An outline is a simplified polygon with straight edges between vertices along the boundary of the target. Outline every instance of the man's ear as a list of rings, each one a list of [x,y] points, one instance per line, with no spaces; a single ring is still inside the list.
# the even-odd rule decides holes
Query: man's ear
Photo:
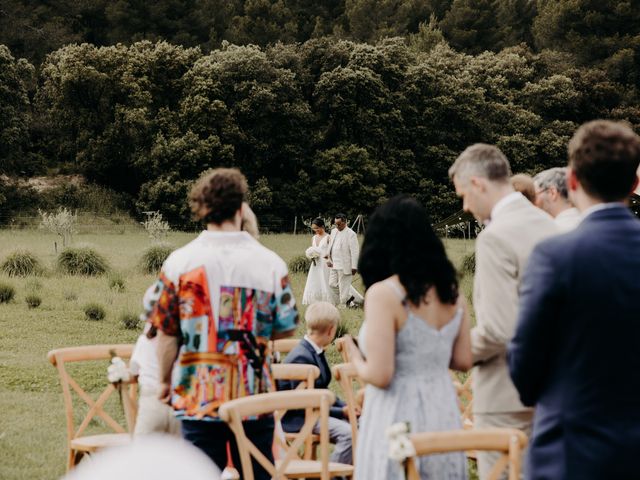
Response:
[[[469,180],[469,184],[482,191],[485,191],[486,187],[485,183],[481,177],[472,176]]]
[[[577,190],[580,183],[574,170],[570,167],[568,167],[567,172],[567,186],[569,191],[575,191]]]

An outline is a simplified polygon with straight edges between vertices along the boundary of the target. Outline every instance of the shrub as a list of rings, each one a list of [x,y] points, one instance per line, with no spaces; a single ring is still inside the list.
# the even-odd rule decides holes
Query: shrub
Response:
[[[96,321],[103,320],[106,316],[106,312],[103,306],[97,303],[92,303],[85,305],[84,310],[85,315],[88,320],[92,320]]]
[[[74,275],[87,275],[92,276],[104,274],[109,268],[108,264],[105,258],[94,250],[87,247],[77,247],[75,248],[67,248],[62,251],[58,258],[58,266],[63,273]]]
[[[123,326],[123,327],[127,329],[134,330],[138,328],[140,324],[140,320],[139,316],[133,313],[123,313],[120,317],[120,322]]]
[[[76,231],[77,217],[77,213],[74,213],[66,208],[59,207],[56,213],[50,213],[39,211],[42,219],[40,227],[48,230],[53,233],[62,237],[63,242],[63,246],[69,245],[74,234],[78,232]]]
[[[159,272],[164,262],[173,250],[172,246],[165,244],[159,244],[161,245],[156,245],[149,248],[144,252],[141,263],[142,270],[146,273],[151,274],[155,274]]]
[[[170,230],[170,225],[165,221],[164,221],[161,213],[157,211],[147,212],[147,219],[143,222],[141,222],[146,231],[153,242],[160,242],[167,237]]]
[[[0,268],[4,273],[11,277],[23,277],[40,274],[43,270],[40,262],[36,256],[30,252],[25,250],[17,250],[13,252],[5,259]]]
[[[40,306],[42,302],[42,301],[41,297],[35,294],[30,294],[25,297],[25,301],[28,307],[31,308],[36,308]]]
[[[295,273],[304,273],[308,271],[311,264],[311,260],[304,255],[299,255],[294,257],[289,261],[288,266],[290,272]]]
[[[15,296],[15,290],[13,286],[8,284],[0,284],[0,303],[7,303],[11,301]]]
[[[121,292],[125,291],[126,287],[124,278],[120,274],[116,273],[112,273],[109,278],[109,288],[114,291]]]
[[[462,266],[462,271],[464,274],[468,274],[472,275],[475,274],[476,261],[475,258],[475,252],[472,252],[464,257],[463,259]]]

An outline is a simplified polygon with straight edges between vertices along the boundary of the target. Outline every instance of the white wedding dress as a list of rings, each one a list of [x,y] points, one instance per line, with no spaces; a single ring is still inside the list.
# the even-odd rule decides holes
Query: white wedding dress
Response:
[[[308,305],[315,302],[322,301],[331,302],[331,295],[329,289],[329,276],[330,270],[327,264],[327,260],[325,257],[329,254],[330,235],[325,233],[322,237],[315,235],[312,241],[312,246],[306,250],[305,255],[312,260],[308,274],[302,300],[302,305]]]

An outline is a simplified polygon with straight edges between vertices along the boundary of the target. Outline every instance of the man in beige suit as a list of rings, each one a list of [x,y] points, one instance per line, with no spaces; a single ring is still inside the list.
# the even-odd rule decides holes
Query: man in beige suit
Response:
[[[476,324],[471,333],[474,362],[473,384],[474,394],[473,407],[475,428],[508,427],[521,429],[529,436],[533,411],[523,406],[509,375],[506,359],[507,344],[514,335],[518,312],[520,280],[533,246],[543,239],[557,233],[557,228],[551,218],[533,205],[520,193],[515,191],[510,183],[511,171],[508,160],[496,146],[476,144],[467,148],[456,160],[448,172],[458,195],[462,198],[464,210],[472,213],[478,221],[487,225],[476,240],[476,271],[474,281],[473,301],[476,315]],[[487,478],[499,454],[491,453],[479,453],[478,467],[481,480]]]

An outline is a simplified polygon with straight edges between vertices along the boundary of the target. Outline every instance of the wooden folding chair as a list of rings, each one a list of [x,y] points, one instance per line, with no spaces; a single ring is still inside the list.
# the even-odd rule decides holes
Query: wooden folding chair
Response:
[[[358,432],[358,425],[356,412],[357,408],[363,407],[357,400],[354,388],[358,391],[363,390],[358,388],[358,384],[359,380],[357,374],[355,366],[351,363],[343,363],[334,366],[332,369],[333,375],[343,391],[348,413],[352,434],[352,451],[356,453],[356,448]]]
[[[272,364],[272,378],[276,381],[280,380],[291,381],[300,381],[295,390],[314,389],[315,380],[319,377],[320,371],[318,367],[314,365],[302,364]],[[315,446],[319,441],[319,436],[314,434],[308,436],[305,440],[303,458],[308,461],[314,457]],[[285,432],[285,439],[289,442],[293,442],[297,436],[297,433],[289,433]],[[276,420],[281,420],[287,410],[276,412]],[[311,414],[310,408],[308,409],[305,414]]]
[[[287,354],[296,347],[299,343],[301,339],[278,339],[270,342],[270,348],[275,360],[279,363],[284,360]]]
[[[420,480],[420,475],[416,466],[415,457],[459,451],[497,451],[503,453],[489,474],[488,480],[497,480],[508,466],[508,480],[518,480],[520,476],[522,451],[527,446],[527,438],[524,433],[516,429],[498,428],[476,430],[459,430],[443,432],[431,432],[410,434],[409,437],[416,451],[416,456],[407,459],[406,463],[407,471],[407,480]]]
[[[473,405],[472,380],[472,376],[470,373],[462,384],[454,371],[450,371],[452,380],[457,393],[462,418],[463,428],[468,429],[473,428],[473,413],[472,409]]]
[[[348,356],[348,351],[345,344],[345,340],[344,336],[339,338],[335,339],[334,343],[336,348],[340,354],[344,363],[349,363],[350,361],[349,354]]]
[[[113,384],[107,382],[107,369],[108,363],[104,361],[104,382],[107,386],[95,401],[68,372],[66,368],[67,364],[78,362],[101,361],[110,360],[111,352],[124,359],[130,358],[134,345],[130,344],[118,344],[116,345],[96,345],[65,348],[53,350],[48,353],[48,359],[58,371],[63,392],[66,415],[68,446],[68,453],[67,470],[73,468],[80,460],[83,455],[88,455],[102,448],[129,444],[134,426],[136,413],[136,384],[130,384],[128,390],[123,392],[122,397],[126,421],[126,429],[105,411],[104,407],[107,401],[116,390]],[[82,436],[90,423],[96,416],[100,417],[115,433]],[[89,408],[88,412],[77,428],[75,427],[72,389],[77,395]]]
[[[235,436],[238,448],[245,480],[254,480],[251,456],[276,480],[299,478],[318,478],[328,480],[332,477],[339,476],[351,477],[353,473],[353,466],[329,462],[329,441],[328,420],[330,406],[335,402],[335,395],[327,389],[318,389],[314,390],[298,390],[254,395],[230,401],[222,404],[219,410],[219,417],[228,423]],[[242,422],[243,418],[294,409],[303,410],[311,409],[311,414],[306,416],[302,429],[290,446],[284,446],[286,453],[285,457],[274,464],[269,461],[246,436]],[[299,460],[297,452],[311,432],[314,426],[319,420],[320,426],[320,461]]]

